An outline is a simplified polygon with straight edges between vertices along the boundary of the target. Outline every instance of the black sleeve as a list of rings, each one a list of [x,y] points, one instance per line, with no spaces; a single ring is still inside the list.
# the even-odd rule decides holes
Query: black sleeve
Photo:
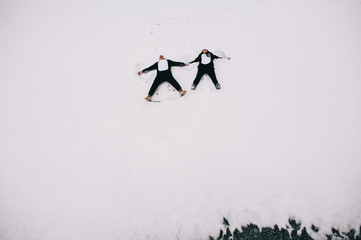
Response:
[[[201,54],[199,54],[196,59],[189,63],[200,62]]]
[[[146,73],[153,70],[157,69],[157,63],[156,63],[151,66],[142,70],[141,72],[144,73]]]
[[[213,59],[219,59],[222,58],[216,55],[212,54],[213,55]]]
[[[168,61],[170,66],[185,66],[186,64],[182,62],[177,62],[169,60]]]

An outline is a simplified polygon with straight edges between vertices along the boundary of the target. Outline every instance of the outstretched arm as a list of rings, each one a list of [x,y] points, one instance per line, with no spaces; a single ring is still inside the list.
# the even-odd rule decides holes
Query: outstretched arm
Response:
[[[182,62],[177,62],[169,60],[168,61],[170,64],[170,66],[186,66],[186,64]]]
[[[143,71],[138,72],[138,75],[141,75],[142,73],[146,73],[153,70],[157,69],[157,63],[156,63],[151,66],[142,70]]]
[[[219,59],[222,58],[218,56],[213,54],[213,59]]]
[[[199,54],[196,59],[190,62],[190,64],[196,62],[200,62],[201,54]]]
[[[226,57],[220,57],[216,55],[213,54],[213,59],[225,59],[229,60],[232,58]]]

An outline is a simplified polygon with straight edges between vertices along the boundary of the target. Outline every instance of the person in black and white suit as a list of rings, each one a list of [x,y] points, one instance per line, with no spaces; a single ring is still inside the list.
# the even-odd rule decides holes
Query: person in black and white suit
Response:
[[[166,59],[165,59],[163,55],[159,56],[159,61],[155,63],[151,66],[139,72],[138,71],[138,75],[154,70],[157,70],[157,74],[155,79],[148,93],[148,96],[144,99],[151,102],[151,98],[160,84],[167,81],[168,82],[177,90],[178,90],[181,96],[182,96],[187,92],[183,90],[182,89],[178,82],[176,81],[171,72],[171,67],[176,66],[184,66],[189,65],[181,62],[177,62]]]
[[[213,64],[214,59],[221,59],[221,57],[219,57],[210,52],[206,49],[203,49],[201,53],[198,55],[196,59],[189,63],[191,64],[192,63],[199,62],[197,75],[193,82],[191,89],[195,90],[201,79],[204,74],[208,74],[215,86],[218,91],[220,89],[220,85],[217,79],[214,68],[214,62]],[[230,60],[229,56],[225,59]]]

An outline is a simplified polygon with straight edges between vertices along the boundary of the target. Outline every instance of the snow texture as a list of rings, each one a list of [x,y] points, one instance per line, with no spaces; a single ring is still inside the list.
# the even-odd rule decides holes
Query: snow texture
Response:
[[[127,239],[167,240],[171,239],[190,240],[206,239],[208,235],[216,235],[224,216],[236,227],[251,222],[262,226],[285,225],[291,216],[309,227],[314,224],[320,227],[320,234],[328,232],[331,226],[344,230],[361,225],[361,0],[289,0],[169,1],[161,0],[149,1],[21,0],[17,1],[1,0],[0,8],[0,240],[104,240]],[[153,104],[143,101],[155,76],[155,71],[138,76],[137,72],[157,61],[160,54],[174,61],[191,62],[204,47],[216,54],[233,58],[215,60],[216,73],[223,89],[216,91],[209,77],[204,77],[196,91],[189,91],[197,70],[196,64],[173,68],[173,74],[188,94],[182,98],[165,83],[153,98],[173,100]]]

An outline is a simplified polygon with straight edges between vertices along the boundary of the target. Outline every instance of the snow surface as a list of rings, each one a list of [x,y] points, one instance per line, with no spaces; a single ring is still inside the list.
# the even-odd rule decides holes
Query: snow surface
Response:
[[[208,235],[216,235],[224,215],[234,227],[252,222],[261,226],[285,225],[289,217],[294,217],[308,227],[312,224],[319,226],[322,232],[328,232],[331,226],[344,230],[361,225],[361,0],[312,0],[164,1],[117,1],[53,0],[11,1],[1,0],[0,8],[0,239],[10,240],[31,239],[43,240],[184,239],[206,239]],[[232,57],[231,61],[215,60],[216,73],[222,86],[218,92],[206,76],[195,92],[189,90],[196,73],[196,64],[172,69],[174,76],[188,93],[185,97],[161,103],[147,103],[144,99],[155,76],[155,71],[138,76],[136,72],[154,63],[160,54],[174,61],[191,62],[204,47],[218,55]],[[164,83],[155,97],[177,96]]]

